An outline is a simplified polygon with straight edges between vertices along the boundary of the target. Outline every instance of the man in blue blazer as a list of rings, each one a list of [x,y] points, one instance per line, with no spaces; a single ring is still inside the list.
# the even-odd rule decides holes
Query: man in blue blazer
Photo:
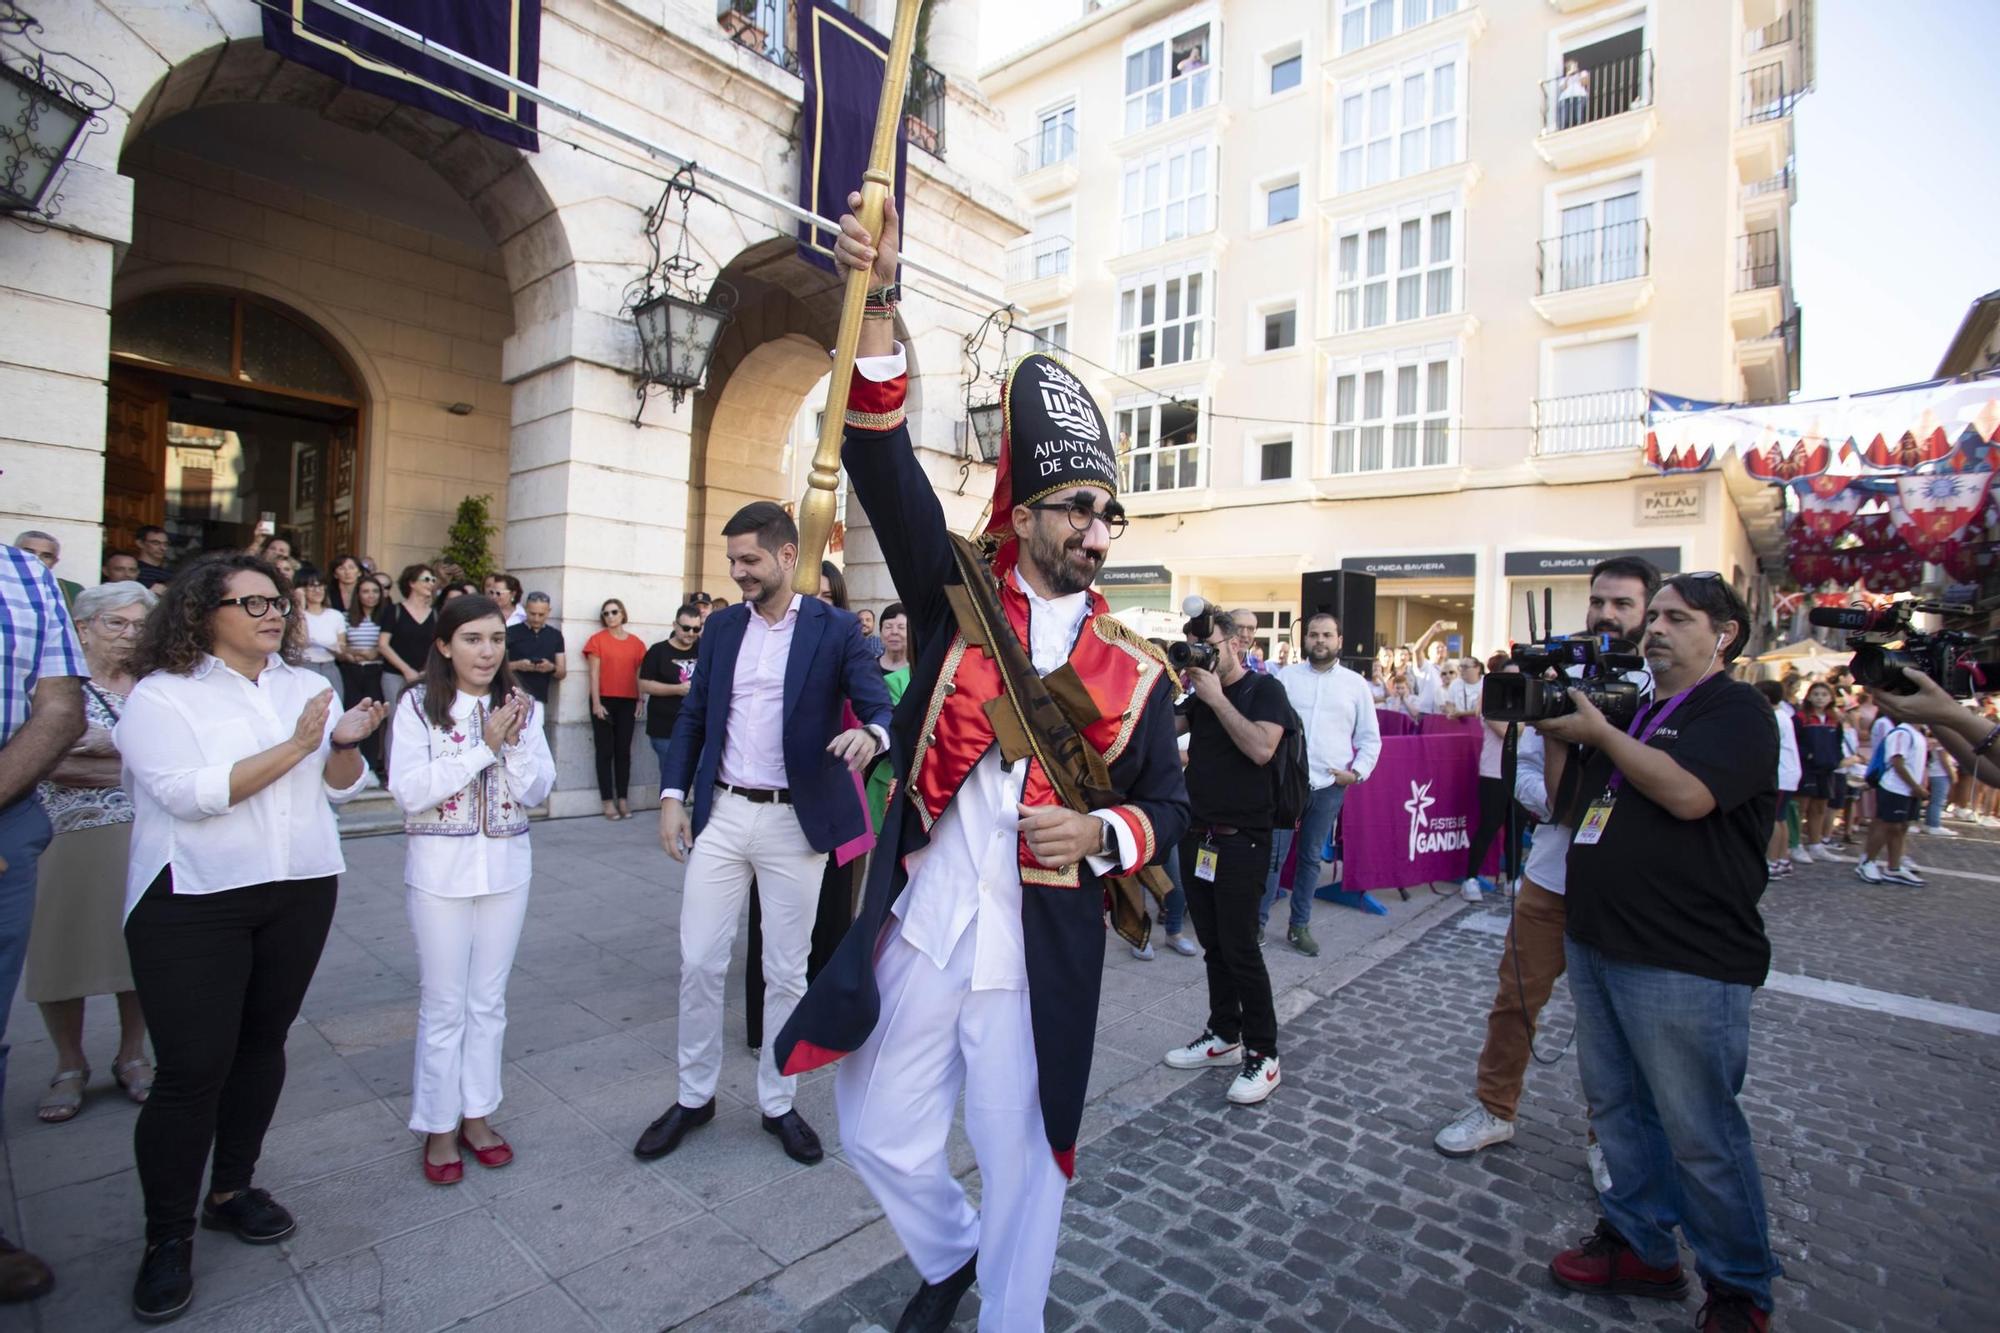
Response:
[[[855,615],[792,591],[799,533],[791,517],[777,503],[759,502],[743,507],[723,528],[732,577],[744,594],[744,601],[707,618],[691,684],[663,762],[660,834],[666,853],[687,865],[682,909],[677,1101],[640,1136],[634,1153],[646,1159],[672,1152],[690,1130],[711,1120],[721,1064],[724,984],[740,913],[754,877],[762,907],[766,1018],[774,1031],[785,1023],[805,990],[805,973],[826,855],[868,835],[866,810],[854,774],[888,748],[891,705],[878,663],[868,650]],[[818,1136],[793,1106],[796,1078],[780,1077],[768,1048],[759,1054],[758,1091],[765,1131],[778,1136],[788,1156],[810,1165],[824,1156]],[[843,730],[843,704],[849,702],[864,726]]]

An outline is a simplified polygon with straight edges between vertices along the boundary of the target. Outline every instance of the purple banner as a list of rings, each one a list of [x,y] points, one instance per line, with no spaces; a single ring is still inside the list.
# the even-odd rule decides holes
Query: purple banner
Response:
[[[1406,887],[1440,881],[1456,883],[1464,878],[1471,840],[1478,821],[1477,783],[1480,740],[1473,734],[1385,737],[1378,761],[1368,780],[1348,790],[1342,812],[1343,887],[1349,891]],[[1495,838],[1480,873],[1492,873],[1499,864],[1501,838]]]
[[[1385,738],[1412,735],[1417,732],[1417,724],[1403,712],[1377,707],[1376,712],[1380,735]]]
[[[798,203],[825,218],[836,219],[848,211],[847,195],[860,188],[868,162],[882,90],[889,40],[831,0],[798,0],[798,55],[804,87],[800,126],[801,166]],[[801,222],[798,229],[800,257],[831,271],[834,234]],[[899,119],[894,174],[894,196],[900,212],[904,202],[908,138]]]
[[[1466,735],[1482,737],[1482,722],[1476,717],[1448,718],[1441,714],[1426,714],[1421,720],[1417,733],[1426,736],[1438,735],[1443,736]]]
[[[265,44],[272,52],[329,75],[349,86],[425,110],[529,151],[537,149],[536,105],[512,91],[451,68],[310,0],[263,0],[262,26]],[[528,84],[538,83],[541,0],[368,0],[363,7],[382,18],[412,30],[446,48]]]

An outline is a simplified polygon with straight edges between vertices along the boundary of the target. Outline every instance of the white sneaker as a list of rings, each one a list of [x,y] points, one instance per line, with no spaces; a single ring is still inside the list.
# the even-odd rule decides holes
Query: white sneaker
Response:
[[[1241,1042],[1227,1043],[1210,1031],[1204,1031],[1201,1036],[1184,1046],[1168,1051],[1163,1059],[1168,1066],[1178,1069],[1188,1070],[1239,1063],[1241,1059]]]
[[[1790,850],[1790,858],[1795,864],[1812,864],[1816,860],[1806,846],[1801,845]]]
[[[1882,870],[1883,877],[1887,880],[1907,885],[1921,887],[1926,885],[1926,881],[1917,874],[1914,864],[1906,858],[1903,865]]]
[[[1855,871],[1856,875],[1863,880],[1872,884],[1879,884],[1883,882],[1883,870],[1874,860],[1864,859],[1857,864]]]
[[[1241,1071],[1232,1082],[1227,1094],[1228,1102],[1240,1105],[1256,1104],[1270,1096],[1280,1082],[1279,1058],[1246,1051]]]
[[[1941,825],[1934,828],[1926,827],[1926,832],[1932,836],[1951,838],[1955,838],[1960,835],[1954,830]]]
[[[1600,1195],[1607,1194],[1612,1190],[1613,1181],[1601,1146],[1594,1138],[1587,1143],[1586,1156],[1594,1187]]]
[[[1166,935],[1166,943],[1173,951],[1183,956],[1194,956],[1201,952],[1199,946],[1184,933]]]
[[[1976,822],[1982,827],[1993,828],[2000,828],[2000,818],[1990,815],[1979,815]]]
[[[1131,946],[1130,951],[1134,958],[1143,961],[1152,961],[1156,956],[1150,937],[1142,946]]]
[[[1481,1102],[1476,1104],[1436,1133],[1433,1146],[1446,1157],[1461,1158],[1470,1156],[1485,1148],[1511,1140],[1515,1133],[1514,1122],[1496,1117]]]
[[[1461,885],[1460,895],[1465,901],[1475,903],[1482,901],[1484,895],[1479,882],[1477,878],[1467,878]]]

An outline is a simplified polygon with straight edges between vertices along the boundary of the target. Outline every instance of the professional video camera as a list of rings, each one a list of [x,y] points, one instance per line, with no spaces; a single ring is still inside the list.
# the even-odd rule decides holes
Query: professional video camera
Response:
[[[1512,647],[1510,656],[1520,671],[1489,673],[1483,680],[1481,714],[1486,720],[1500,722],[1534,722],[1573,714],[1577,707],[1567,691],[1578,688],[1612,722],[1625,723],[1638,713],[1639,687],[1624,677],[1624,673],[1643,669],[1644,661],[1630,642],[1599,632],[1537,639],[1533,596],[1528,594],[1529,642]],[[1544,619],[1553,628],[1552,589],[1543,589]],[[1557,679],[1543,678],[1552,670]]]
[[[1171,642],[1167,648],[1168,661],[1176,671],[1185,671],[1191,667],[1213,672],[1218,664],[1218,649],[1207,641],[1213,630],[1213,619],[1217,609],[1200,597],[1191,595],[1183,601],[1183,613],[1189,617],[1182,632],[1196,641]]]
[[[1960,603],[1910,599],[1897,601],[1879,610],[1863,606],[1811,609],[1807,617],[1814,626],[1849,630],[1847,646],[1855,651],[1849,666],[1857,683],[1899,695],[1915,694],[1916,686],[1906,678],[1910,672],[1930,677],[1954,697],[1967,698],[1975,692],[1975,678],[2000,683],[2000,661],[1972,661],[1970,651],[1978,642],[1978,636],[1953,628],[1921,633],[1911,629],[1912,616],[1920,611],[1949,619],[1971,616],[1974,608]]]

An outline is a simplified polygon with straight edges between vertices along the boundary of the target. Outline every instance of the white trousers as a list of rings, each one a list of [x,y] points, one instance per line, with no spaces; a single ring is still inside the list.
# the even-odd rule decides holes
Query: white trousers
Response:
[[[680,927],[681,967],[678,1051],[680,1104],[695,1109],[713,1099],[722,1066],[724,988],[733,944],[753,876],[761,899],[766,1041],[758,1060],[758,1099],[764,1115],[779,1116],[791,1111],[797,1079],[779,1077],[773,1058],[774,1037],[790,1017],[805,989],[805,977],[826,854],[810,847],[790,804],[758,803],[718,789],[713,808],[687,862]]]
[[[530,890],[525,887],[503,893],[461,897],[439,896],[413,888],[408,890],[408,910],[420,960],[420,996],[410,1129],[427,1133],[448,1133],[464,1119],[488,1116],[500,1105],[505,1023],[505,990],[525,918]]]
[[[963,933],[946,967],[940,969],[892,928],[875,964],[882,1010],[868,1042],[836,1066],[836,1101],[846,1155],[875,1195],[925,1282],[941,1282],[977,1251],[981,1333],[1039,1333],[1052,1274],[1066,1183],[1047,1142],[1038,1097],[1037,1066],[1026,990],[970,990],[978,920]],[[946,1144],[961,1087],[965,1094],[965,1122],[982,1178],[982,1208],[976,1213],[949,1168]]]

